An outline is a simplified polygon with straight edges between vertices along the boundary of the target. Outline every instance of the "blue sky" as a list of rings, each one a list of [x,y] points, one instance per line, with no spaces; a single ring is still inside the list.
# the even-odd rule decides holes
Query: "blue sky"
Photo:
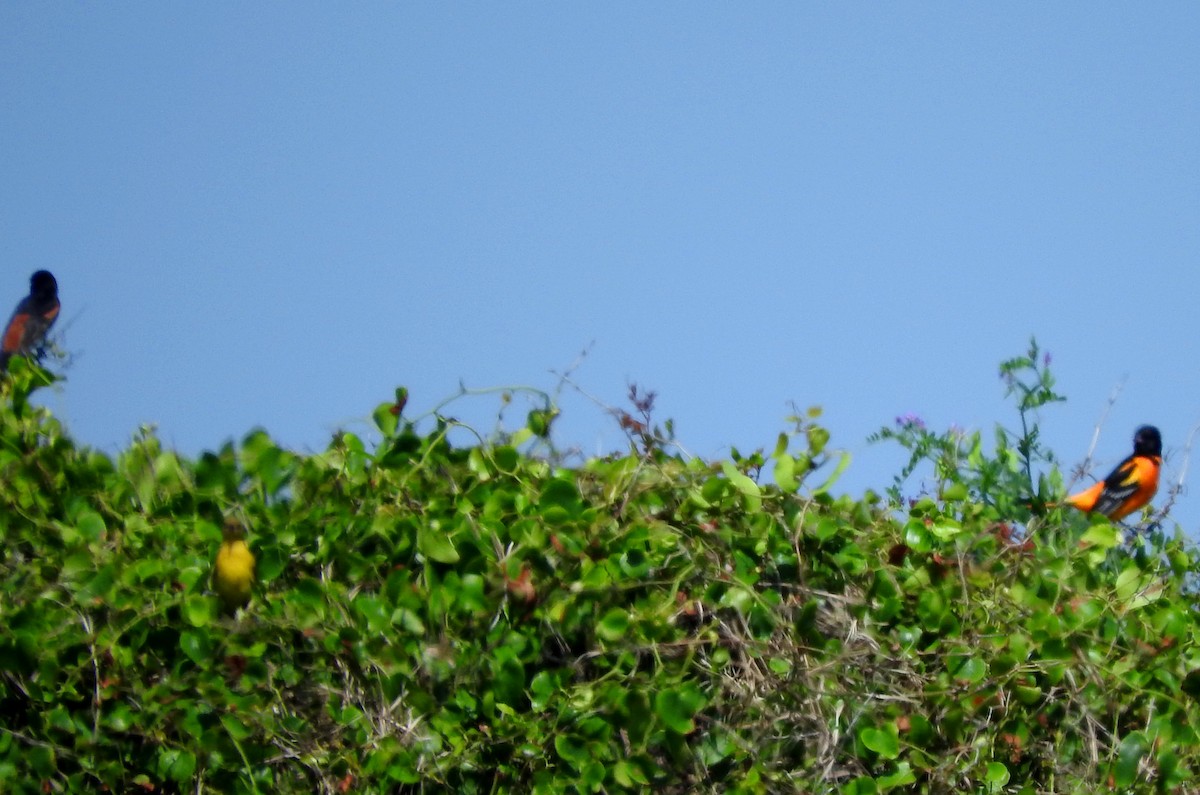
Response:
[[[706,457],[773,444],[792,402],[823,405],[834,442],[856,457],[843,482],[850,491],[887,486],[901,459],[897,450],[865,444],[867,434],[912,411],[935,427],[986,428],[1016,419],[1003,397],[996,366],[1038,336],[1070,401],[1043,413],[1045,438],[1068,464],[1082,460],[1111,389],[1126,379],[1097,449],[1098,470],[1126,455],[1136,424],[1159,424],[1176,474],[1188,430],[1200,420],[1195,258],[1200,239],[1200,6],[1193,4],[649,4],[137,3],[0,4],[0,291],[15,305],[35,268],[50,268],[61,282],[63,343],[76,357],[64,388],[45,399],[81,442],[115,454],[141,423],[156,423],[163,440],[192,455],[260,425],[297,450],[321,449],[338,426],[362,431],[372,408],[404,383],[419,414],[459,388],[528,383],[553,390],[559,370],[590,349],[574,380],[604,401],[621,405],[628,381],[658,391],[658,418],[672,417],[687,449]],[[621,446],[620,429],[585,397],[566,392],[556,440],[594,453]],[[497,402],[480,397],[449,411],[487,429]],[[1193,535],[1200,529],[1200,500],[1185,495],[1174,515]]]

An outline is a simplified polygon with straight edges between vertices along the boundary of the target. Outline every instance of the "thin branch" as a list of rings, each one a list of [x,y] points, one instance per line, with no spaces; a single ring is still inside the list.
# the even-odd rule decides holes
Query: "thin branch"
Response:
[[[429,410],[413,419],[414,424],[430,416],[439,417],[442,409],[454,402],[464,397],[481,396],[510,393],[527,393],[542,397],[545,408],[549,408],[551,404],[549,393],[537,387],[530,385],[518,385],[477,388],[469,388],[460,380],[458,392],[444,399]]]
[[[551,374],[559,378],[559,382],[556,387],[554,394],[556,399],[561,395],[564,387],[568,385],[569,381],[573,374],[583,363],[590,354],[595,345],[595,340],[592,340],[582,349],[576,357],[561,373],[553,369],[549,370]],[[573,383],[571,385],[577,389]]]
[[[589,392],[572,379],[568,373],[559,374],[562,383],[569,387],[615,419],[620,427],[620,418],[629,413],[625,410],[608,403],[596,395]],[[688,449],[676,438],[667,438],[653,433],[648,423],[647,434],[663,449],[672,448],[678,451],[686,459],[699,457]],[[627,429],[622,429],[627,439],[631,442],[636,442],[635,436]]]
[[[1200,430],[1200,422],[1190,430],[1183,452],[1183,459],[1180,471],[1175,484],[1172,488],[1173,493],[1178,493],[1183,491],[1190,458],[1190,454],[1195,436]]]
[[[1100,417],[1095,426],[1091,442],[1084,460],[1081,464],[1074,468],[1071,481],[1067,485],[1068,492],[1073,484],[1091,469],[1093,462],[1093,456],[1100,437],[1101,430],[1127,381],[1129,376],[1123,376],[1113,389],[1102,412]]]
[[[1167,492],[1167,500],[1161,509],[1155,513],[1148,523],[1151,529],[1158,527],[1169,514],[1176,500],[1184,492],[1186,475],[1189,467],[1190,454],[1195,437],[1200,430],[1200,422],[1192,427],[1183,450],[1183,459],[1178,476]]]

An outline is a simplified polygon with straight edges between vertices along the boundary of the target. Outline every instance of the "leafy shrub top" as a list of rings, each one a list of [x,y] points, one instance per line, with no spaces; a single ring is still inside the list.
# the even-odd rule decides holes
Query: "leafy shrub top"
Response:
[[[712,463],[667,452],[649,418],[629,418],[630,451],[566,466],[522,447],[548,438],[555,412],[537,410],[518,434],[462,449],[447,442],[452,423],[439,419],[426,432],[401,418],[402,394],[374,412],[384,440],[373,449],[348,432],[312,456],[281,449],[263,430],[192,460],[168,450],[146,429],[115,459],[74,444],[51,414],[27,401],[45,375],[16,361],[0,412],[0,571],[7,585],[0,600],[0,788],[7,792],[99,791],[340,792],[1006,792],[1189,791],[1200,751],[1194,695],[1200,688],[1192,551],[1156,529],[1129,545],[1118,527],[1052,507],[1062,482],[1038,445],[1033,403],[1021,406],[1022,432],[998,432],[996,450],[987,454],[977,435],[934,434],[912,423],[881,433],[914,451],[908,473],[933,460],[935,492],[907,501],[894,483],[892,500],[832,496],[827,489],[845,463],[811,412],[770,450]],[[209,580],[223,518],[233,512],[247,523],[259,565],[256,597],[238,617],[223,617]],[[1016,384],[1054,396],[1034,350],[1010,367]]]

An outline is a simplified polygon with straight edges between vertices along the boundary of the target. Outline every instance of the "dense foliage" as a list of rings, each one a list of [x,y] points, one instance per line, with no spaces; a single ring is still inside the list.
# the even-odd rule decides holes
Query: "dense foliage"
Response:
[[[16,360],[0,406],[0,623],[0,792],[616,792],[998,793],[1193,792],[1200,767],[1200,684],[1192,550],[1154,528],[1141,535],[1053,507],[1062,481],[1037,436],[1036,411],[1059,398],[1037,350],[1004,364],[1022,424],[985,447],[978,434],[932,433],[913,417],[879,433],[911,450],[912,460],[890,490],[892,498],[834,496],[827,490],[844,464],[811,410],[771,449],[712,463],[675,454],[651,421],[652,396],[634,394],[634,413],[618,417],[631,439],[629,452],[565,466],[548,446],[554,408],[534,410],[519,433],[462,448],[448,442],[452,421],[406,422],[403,392],[374,412],[384,442],[373,447],[347,432],[314,456],[283,450],[262,430],[192,461],[164,448],[150,431],[142,432],[116,459],[74,444],[54,417],[27,400],[47,375]],[[258,561],[259,588],[247,611],[223,617],[209,579],[224,516],[245,520]],[[928,494],[904,496],[907,475],[931,467]]]

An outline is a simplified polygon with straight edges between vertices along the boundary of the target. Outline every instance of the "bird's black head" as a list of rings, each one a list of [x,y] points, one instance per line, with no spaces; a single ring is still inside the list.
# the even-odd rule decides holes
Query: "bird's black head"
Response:
[[[1162,456],[1162,442],[1159,430],[1155,426],[1145,425],[1137,429],[1134,436],[1134,455]]]
[[[49,271],[43,270],[39,270],[32,275],[30,280],[31,288],[31,295],[35,296],[42,299],[50,299],[56,297],[57,293],[57,283],[55,278]]]

